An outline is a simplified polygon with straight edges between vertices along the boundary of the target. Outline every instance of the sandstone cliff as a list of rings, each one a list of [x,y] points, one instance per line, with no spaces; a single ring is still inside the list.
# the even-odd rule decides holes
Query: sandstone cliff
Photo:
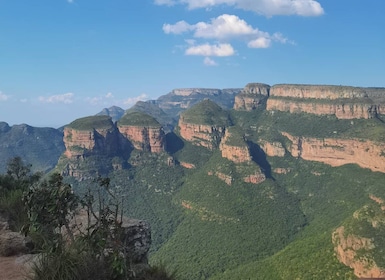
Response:
[[[209,149],[213,149],[217,146],[225,131],[225,127],[218,126],[204,125],[194,124],[186,122],[181,115],[178,126],[179,126],[180,132],[181,137],[187,141],[192,142],[192,144],[205,147]]]
[[[368,119],[385,113],[385,88],[365,88],[341,86],[300,85],[274,85],[270,90],[270,97],[267,102],[267,110],[274,111],[284,111],[292,113],[298,113],[302,112],[320,115],[334,115],[340,119]]]
[[[316,138],[292,136],[288,133],[284,132],[282,134],[290,140],[292,144],[287,148],[293,157],[300,157],[306,160],[309,160],[321,162],[334,166],[339,166],[350,163],[359,165],[360,167],[367,168],[373,171],[377,171],[385,173],[385,143],[359,139],[346,139],[330,138],[320,139]]]
[[[119,145],[119,133],[116,127],[108,116],[96,116],[92,117],[87,117],[76,120],[64,128],[64,138],[63,138],[66,149],[64,153],[67,158],[77,159],[93,154],[103,154],[112,156],[117,154]]]
[[[235,163],[251,162],[252,158],[251,158],[249,146],[247,144],[244,139],[243,134],[239,128],[233,127],[228,127],[222,140],[219,147],[221,151],[222,157],[226,158]]]
[[[118,123],[118,128],[121,134],[132,143],[135,148],[141,150],[156,153],[162,153],[165,149],[165,135],[162,126],[152,117],[144,113],[140,112],[131,112],[124,115]]]
[[[164,137],[164,133],[161,127],[148,127],[126,126],[118,126],[119,130],[121,134],[125,136],[126,138],[132,142],[135,148],[140,150],[147,151],[155,153],[159,153],[164,151],[165,144]]]
[[[282,143],[274,141],[275,142],[264,141],[266,140],[260,140],[260,144],[259,142],[261,148],[267,156],[271,156],[271,157],[275,156],[280,157],[284,157],[286,153],[286,151],[282,144]]]
[[[336,255],[340,262],[353,269],[356,276],[360,278],[382,279],[385,278],[385,268],[380,264],[384,264],[383,249],[383,236],[385,232],[385,222],[384,203],[382,199],[371,195],[371,199],[375,202],[367,205],[354,213],[353,217],[348,220],[345,225],[336,229],[332,236],[332,240],[335,249]]]
[[[192,144],[205,147],[209,149],[217,148],[225,132],[226,128],[231,124],[228,113],[212,101],[206,99],[181,114],[178,125],[181,137],[187,141],[192,142]]]
[[[270,86],[265,84],[257,83],[248,83],[245,87],[236,97],[235,95],[234,108],[236,110],[243,110],[250,111],[255,109],[264,104],[269,95]]]

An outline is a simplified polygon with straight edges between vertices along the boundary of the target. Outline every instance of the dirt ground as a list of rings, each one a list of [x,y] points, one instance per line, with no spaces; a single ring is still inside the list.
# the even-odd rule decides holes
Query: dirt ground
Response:
[[[14,256],[10,257],[0,257],[0,280],[21,280],[28,279],[28,266],[26,263],[27,258],[28,260],[28,256]]]

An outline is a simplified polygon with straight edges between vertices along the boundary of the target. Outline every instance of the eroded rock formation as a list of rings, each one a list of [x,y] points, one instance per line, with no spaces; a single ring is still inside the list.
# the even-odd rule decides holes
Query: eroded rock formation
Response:
[[[239,133],[233,133],[230,128],[227,129],[219,147],[223,158],[226,158],[235,163],[251,162],[252,159],[250,154],[250,150],[247,144]]]
[[[359,139],[349,139],[327,138],[322,139],[316,138],[292,136],[288,133],[284,132],[282,134],[289,139],[292,143],[288,149],[293,157],[300,157],[307,160],[322,162],[334,166],[339,166],[350,163],[359,165],[360,167],[367,168],[373,171],[377,171],[385,173],[385,143]]]
[[[262,105],[265,102],[269,95],[270,86],[265,84],[257,83],[248,83],[245,87],[236,97],[235,95],[234,108],[236,110],[243,110],[250,111],[255,109]]]
[[[119,125],[118,128],[121,134],[131,142],[136,149],[150,152],[155,153],[159,153],[164,152],[165,148],[165,135],[163,130],[161,126],[156,127],[134,126],[123,125]]]
[[[381,88],[365,88],[341,86],[299,85],[276,85],[270,88],[270,97],[267,102],[267,110],[274,111],[274,110],[295,113],[299,113],[304,112],[319,115],[334,115],[340,119],[367,119],[375,117],[376,115],[385,113],[385,101],[384,97],[385,89]]]
[[[106,154],[113,155],[118,152],[119,142],[119,134],[117,129],[111,122],[111,127],[107,128],[96,128],[89,130],[79,130],[69,127],[64,127],[64,142],[66,149],[64,153],[68,158],[77,158],[86,156],[90,154]]]
[[[375,202],[367,205],[356,211],[350,219],[348,223],[336,229],[332,236],[332,240],[337,257],[340,262],[352,268],[356,276],[362,279],[385,279],[385,267],[379,266],[383,263],[383,248],[382,237],[384,233],[385,218],[384,205],[383,199],[370,194],[371,200]]]
[[[271,156],[284,157],[286,152],[285,148],[283,147],[282,143],[278,142],[272,142],[261,140],[260,142],[260,146],[263,151],[264,151],[266,155]]]
[[[190,142],[195,145],[205,147],[209,149],[214,149],[219,143],[225,132],[225,126],[210,125],[190,123],[186,122],[182,115],[179,120],[179,124],[180,134],[183,139]]]

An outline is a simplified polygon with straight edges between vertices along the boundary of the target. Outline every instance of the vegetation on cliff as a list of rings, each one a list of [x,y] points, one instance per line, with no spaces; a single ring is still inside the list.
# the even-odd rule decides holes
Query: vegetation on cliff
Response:
[[[145,113],[137,111],[129,111],[118,121],[118,125],[123,126],[134,126],[155,127],[159,127],[161,126],[159,122],[156,119],[149,115]]]
[[[189,123],[205,125],[220,126],[227,126],[231,125],[231,122],[228,111],[224,110],[218,105],[209,99],[205,99],[188,110],[182,113],[181,117],[183,118],[184,122]]]
[[[67,127],[70,128],[77,130],[91,130],[91,131],[95,129],[109,129],[113,127],[113,123],[112,122],[111,117],[104,115],[98,115],[96,116],[92,116],[81,118],[78,119],[70,123]]]

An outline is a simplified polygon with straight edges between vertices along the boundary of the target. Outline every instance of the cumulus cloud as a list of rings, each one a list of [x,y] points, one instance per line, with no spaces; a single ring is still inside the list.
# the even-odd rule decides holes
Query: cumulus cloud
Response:
[[[155,0],[155,3],[159,5],[166,5],[183,4],[187,5],[189,9],[206,8],[210,8],[215,6],[224,5],[233,6],[240,9],[252,11],[266,16],[283,15],[315,16],[319,16],[325,13],[319,2],[314,0],[243,0]]]
[[[9,98],[10,97],[4,94],[0,91],[0,102],[3,101],[7,101]]]
[[[251,48],[266,48],[270,47],[271,43],[271,39],[263,37],[261,37],[254,40],[250,40],[252,41],[248,42],[248,47]]]
[[[74,94],[72,93],[66,93],[64,94],[59,95],[43,96],[39,96],[39,101],[43,103],[60,103],[69,104],[73,103]]]
[[[218,64],[212,59],[208,57],[205,57],[203,63],[207,66],[217,66]]]
[[[163,31],[167,34],[181,34],[183,33],[191,30],[195,28],[194,27],[186,22],[187,21],[179,21],[173,25],[169,24],[164,24],[163,27]]]
[[[230,44],[219,44],[211,45],[207,43],[206,44],[198,45],[189,47],[185,52],[186,55],[196,55],[209,57],[210,56],[220,56],[218,57],[230,56],[234,55],[235,52],[233,48]]]
[[[184,21],[177,22],[176,24],[164,24],[163,29],[166,34],[180,34],[190,32],[192,32],[195,38],[200,38],[217,40],[222,42],[236,39],[240,39],[247,42],[248,47],[253,48],[266,48],[270,47],[272,41],[283,43],[290,42],[280,33],[276,33],[271,35],[267,32],[265,32],[253,27],[244,20],[234,15],[224,14],[212,19],[208,23],[204,22],[199,22],[195,24],[190,24]],[[198,46],[188,48],[186,54],[190,54],[191,49],[195,51]],[[196,43],[193,40],[189,45]]]
[[[123,104],[128,105],[132,105],[139,101],[144,101],[148,99],[148,98],[147,94],[143,93],[140,95],[135,97],[131,97],[124,100],[123,103]]]

